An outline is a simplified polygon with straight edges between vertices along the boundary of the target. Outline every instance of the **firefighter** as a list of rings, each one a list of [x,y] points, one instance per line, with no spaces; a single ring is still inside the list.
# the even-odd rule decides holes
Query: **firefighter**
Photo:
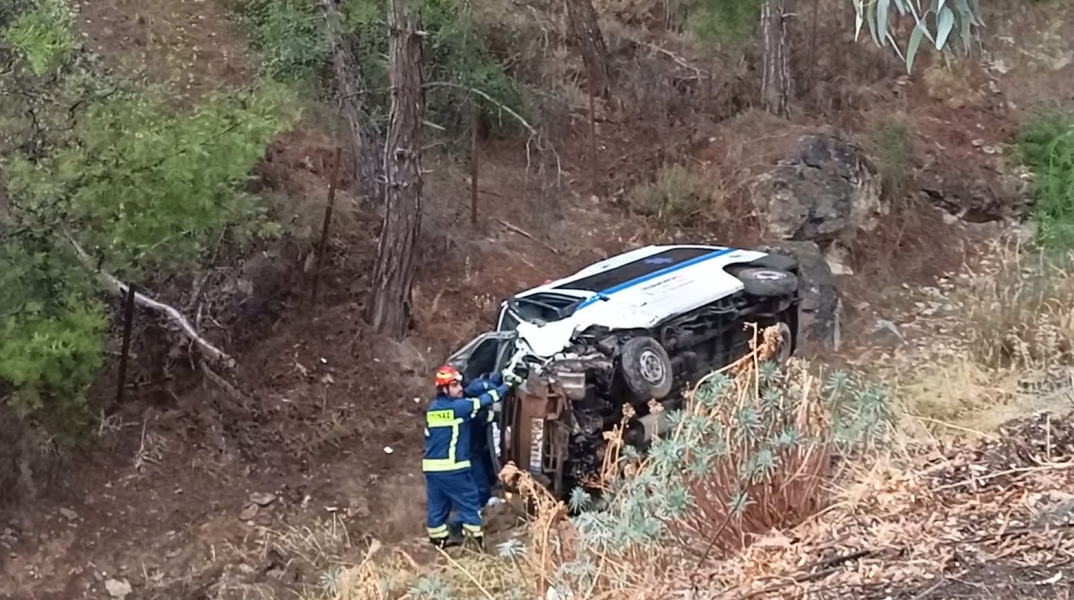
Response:
[[[471,429],[474,419],[483,408],[491,409],[518,380],[512,377],[508,382],[486,388],[472,384],[467,390],[462,389],[462,375],[454,367],[444,366],[435,373],[436,397],[426,411],[424,472],[427,492],[427,529],[431,543],[442,548],[449,546],[450,533],[447,521],[453,506],[458,511],[464,536],[473,541],[478,548],[483,548],[483,535],[481,524],[479,493],[471,472]]]

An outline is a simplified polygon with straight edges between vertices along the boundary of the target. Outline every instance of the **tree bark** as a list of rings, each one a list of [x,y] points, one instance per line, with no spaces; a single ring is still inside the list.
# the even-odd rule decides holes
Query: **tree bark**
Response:
[[[325,12],[326,32],[333,49],[333,67],[336,90],[341,111],[347,123],[354,163],[353,173],[357,192],[370,203],[379,205],[384,201],[381,134],[371,120],[367,106],[367,88],[363,71],[352,46],[344,34],[342,24],[344,20],[337,0],[319,0]]]
[[[606,43],[598,22],[598,17],[591,0],[567,0],[566,5],[572,32],[579,46],[587,71],[592,93],[596,96],[607,99],[610,94],[612,80]]]
[[[387,184],[385,189],[386,211],[378,247],[370,321],[375,330],[400,340],[409,328],[411,312],[411,291],[414,273],[414,256],[421,225],[423,182],[421,169],[422,121],[425,106],[422,79],[422,40],[405,0],[388,0],[389,50],[389,71],[391,87],[391,105],[389,126],[383,157]]]
[[[762,87],[761,92],[764,109],[770,113],[785,117],[789,115],[789,98],[792,85],[789,62],[789,42],[788,38],[786,0],[764,0],[761,19],[762,39]]]

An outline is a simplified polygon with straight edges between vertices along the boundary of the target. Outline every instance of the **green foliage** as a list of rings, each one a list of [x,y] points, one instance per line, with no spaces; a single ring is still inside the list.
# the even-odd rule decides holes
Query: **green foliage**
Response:
[[[601,589],[624,589],[647,576],[639,571],[597,570],[602,557],[613,559],[639,553],[675,561],[717,539],[717,550],[734,548],[744,534],[765,532],[772,527],[791,526],[817,508],[823,482],[815,476],[827,473],[831,451],[848,451],[874,442],[886,431],[892,417],[890,398],[885,391],[839,371],[818,386],[800,365],[784,370],[773,363],[760,364],[756,385],[752,376],[736,381],[723,374],[711,376],[698,389],[692,404],[685,410],[669,413],[673,433],[653,441],[646,464],[632,475],[616,478],[599,504],[583,490],[576,490],[569,501],[573,508],[590,507],[571,519],[580,537],[573,559],[561,564],[552,582],[561,596],[590,590],[596,577],[603,577]],[[636,464],[637,454],[625,447],[621,463]]]
[[[1032,214],[1038,225],[1038,241],[1045,249],[1063,251],[1074,250],[1074,113],[1060,112],[1040,116],[1025,123],[1017,135],[1015,149],[1017,157],[1025,165],[1031,168],[1034,174],[1033,191],[1034,206]]]
[[[421,27],[426,33],[424,44],[425,82],[450,82],[459,87],[435,86],[426,89],[427,120],[444,128],[450,139],[458,139],[470,126],[470,110],[471,94],[464,88],[476,88],[525,117],[530,114],[530,99],[524,88],[509,75],[503,64],[494,57],[484,42],[484,35],[477,30],[467,5],[449,0],[419,0],[415,5]],[[368,85],[373,91],[375,118],[386,124],[389,101],[389,86],[387,66],[388,38],[386,31],[386,3],[378,0],[348,0],[348,23],[353,32],[355,48],[364,67]],[[517,122],[505,118],[499,107],[478,98],[479,115],[493,124],[495,129],[505,132],[520,130]]]
[[[297,0],[235,0],[235,10],[241,23],[250,34],[250,43],[260,58],[260,71],[265,76],[283,81],[307,81],[322,74],[331,62],[331,48],[324,31],[323,20],[316,3]]]
[[[525,117],[530,114],[531,97],[486,46],[484,33],[477,29],[468,5],[448,0],[419,0],[414,4],[424,33],[424,77],[427,82],[449,82],[455,86],[431,86],[426,90],[427,120],[444,128],[450,139],[459,139],[470,126],[470,95],[465,88],[476,88]],[[331,48],[327,40],[323,18],[316,4],[297,0],[235,0],[235,11],[251,35],[252,44],[261,58],[262,73],[273,78],[288,81],[315,81],[330,76]],[[386,129],[390,102],[388,59],[387,3],[377,0],[346,0],[345,5],[347,40],[362,67],[368,91],[365,101],[375,127],[382,132]],[[506,118],[498,106],[485,100],[478,100],[481,117],[492,123],[495,130],[512,131],[519,127],[515,121]]]
[[[757,28],[764,0],[688,0],[687,5],[688,17],[686,21],[687,28],[702,41],[712,44],[739,44],[752,39]]]
[[[451,590],[450,586],[441,578],[435,575],[426,577],[419,578],[409,590],[409,596],[415,600],[451,600],[455,597]]]
[[[72,34],[74,18],[73,13],[64,0],[42,0],[35,9],[21,14],[10,27],[3,32],[3,39],[13,46],[26,61],[37,75],[44,75],[80,46]]]
[[[635,213],[654,218],[667,226],[678,227],[690,225],[700,216],[713,209],[717,200],[712,192],[713,187],[697,174],[679,165],[659,169],[653,182],[635,187],[627,195],[627,204]]]
[[[875,157],[881,181],[883,195],[890,202],[898,203],[902,201],[912,173],[912,151],[909,131],[905,123],[900,120],[891,119],[883,122],[869,136],[869,152]]]
[[[0,139],[4,143],[2,163],[8,204],[0,217],[0,385],[15,392],[7,398],[23,417],[38,420],[57,433],[78,433],[91,414],[85,394],[101,366],[107,307],[94,270],[103,269],[131,283],[146,280],[148,272],[163,279],[200,263],[208,249],[227,233],[238,241],[275,231],[255,197],[241,190],[251,168],[270,140],[296,120],[293,92],[279,84],[266,83],[251,91],[215,95],[189,112],[177,114],[163,91],[134,88],[103,74],[81,60],[61,61],[38,50],[22,52],[26,40],[59,39],[42,33],[42,24],[59,27],[71,24],[60,19],[36,21],[44,6],[13,18],[0,43],[0,88],[5,89],[5,101],[0,108]],[[74,243],[86,250],[94,264],[84,264],[74,251]],[[82,57],[75,44],[73,56]]]
[[[187,114],[174,115],[163,97],[141,92],[120,93],[90,105],[75,124],[70,138],[41,160],[19,155],[7,164],[6,175],[9,192],[18,199],[24,217],[32,214],[40,227],[42,215],[48,215],[48,229],[67,228],[107,271],[128,280],[139,281],[147,269],[180,270],[194,266],[227,226],[239,237],[264,232],[265,222],[255,197],[238,189],[270,140],[294,121],[293,98],[288,88],[266,83],[254,93],[216,94]]]
[[[923,40],[931,41],[937,51],[944,51],[954,46],[964,52],[968,52],[980,29],[984,27],[981,10],[977,0],[853,0],[856,16],[855,38],[860,35],[863,24],[867,24],[874,43],[881,47],[889,45],[905,60],[907,71],[912,72],[913,63]],[[892,18],[894,11],[903,16],[912,16],[915,24],[904,53],[895,39]]]
[[[105,326],[103,305],[96,298],[83,294],[89,287],[88,276],[70,263],[69,256],[59,253],[39,241],[7,240],[0,248],[0,350],[0,378],[16,389],[10,400],[13,408],[21,417],[38,416],[52,429],[61,433],[73,433],[89,416],[85,392],[102,363],[101,337]],[[49,404],[48,411],[39,414],[53,397],[61,400]]]

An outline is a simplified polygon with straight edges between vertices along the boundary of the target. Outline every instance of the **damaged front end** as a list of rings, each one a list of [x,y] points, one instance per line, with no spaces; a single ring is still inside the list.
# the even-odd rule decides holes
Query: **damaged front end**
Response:
[[[501,466],[512,461],[517,468],[528,473],[558,497],[563,498],[574,488],[598,476],[603,458],[604,432],[607,425],[618,420],[614,405],[607,400],[613,372],[613,362],[602,354],[584,357],[554,360],[529,376],[504,404],[500,420]]]

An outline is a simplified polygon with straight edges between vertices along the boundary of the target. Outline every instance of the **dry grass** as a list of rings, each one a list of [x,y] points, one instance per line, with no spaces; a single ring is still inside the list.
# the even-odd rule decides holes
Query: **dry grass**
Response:
[[[985,366],[995,368],[1014,368],[1028,371],[1048,368],[1056,364],[1067,364],[1070,360],[1074,345],[1074,276],[1069,269],[1070,259],[1054,260],[1025,253],[1016,247],[999,247],[998,257],[990,272],[975,274],[965,292],[966,320],[972,325],[969,342],[975,359]]]
[[[1074,363],[1074,318],[1069,299],[1074,297],[1074,273],[1069,272],[1069,259],[1046,259],[1014,242],[995,242],[976,265],[966,266],[944,301],[956,309],[951,317],[918,320],[916,326],[918,339],[881,356],[865,355],[856,366],[873,372],[893,390],[900,404],[902,431],[914,438],[975,432],[984,438],[1002,422],[1043,410],[1064,411],[1071,406],[1071,392],[1074,388],[1070,370]]]

